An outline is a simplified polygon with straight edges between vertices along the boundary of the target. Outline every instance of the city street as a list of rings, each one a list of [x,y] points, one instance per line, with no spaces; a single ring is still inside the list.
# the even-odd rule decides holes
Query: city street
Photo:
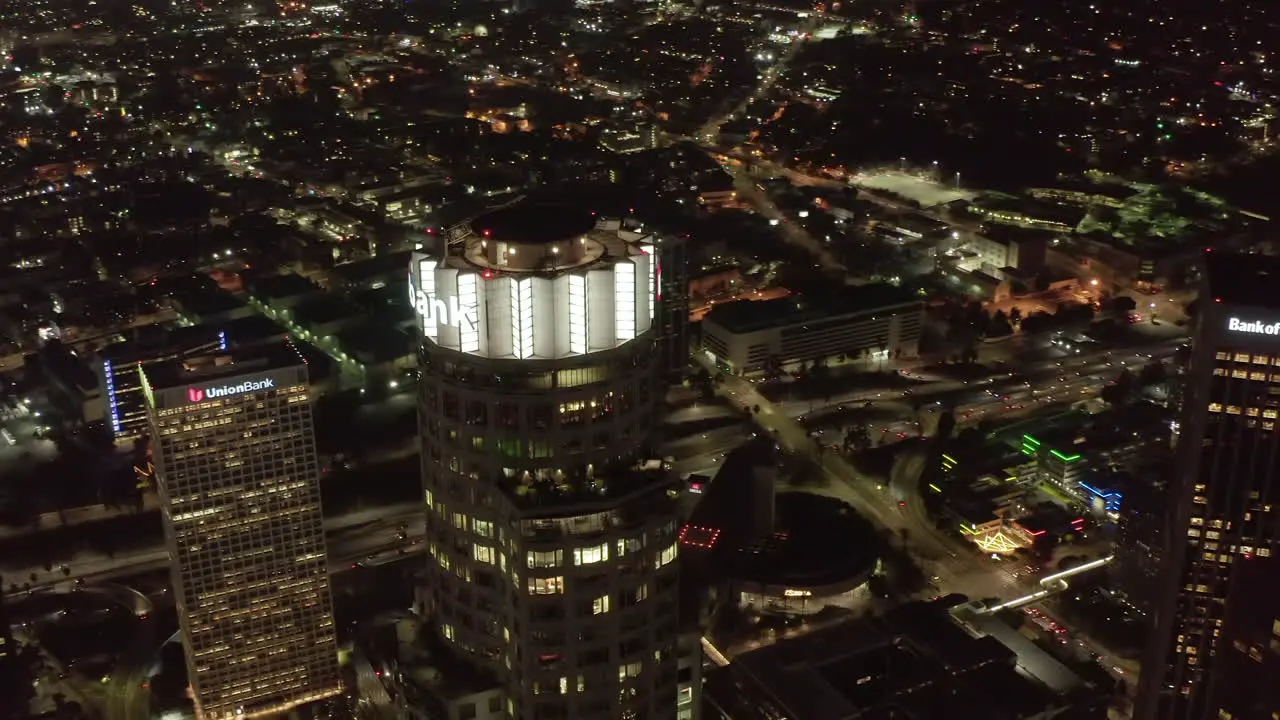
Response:
[[[410,540],[424,534],[424,513],[418,502],[392,506],[369,508],[325,520],[331,566],[343,568],[381,552],[403,546],[396,538],[399,526],[406,523]],[[73,590],[80,579],[90,584],[166,568],[169,562],[167,550],[161,544],[154,547],[119,553],[111,558],[95,553],[83,552],[65,564],[70,573],[66,575],[57,567],[50,573],[41,566],[31,566],[19,561],[7,562],[2,570],[6,578],[23,579],[34,573],[38,579],[32,586],[32,592],[47,591],[65,592]],[[13,592],[5,591],[6,597],[21,597],[26,591]]]
[[[729,377],[719,386],[721,391],[736,402],[761,406],[756,420],[764,430],[771,433],[780,445],[790,452],[811,456],[827,477],[828,484],[820,493],[830,495],[848,503],[868,519],[895,537],[904,537],[911,543],[913,555],[925,563],[925,571],[939,578],[935,584],[949,592],[960,592],[974,598],[997,597],[1004,595],[1005,583],[993,573],[990,565],[981,564],[971,551],[942,536],[931,523],[920,523],[917,517],[902,510],[887,489],[860,475],[852,465],[837,453],[819,451],[802,426],[786,414],[775,411],[768,399],[759,394],[751,383],[736,377]]]
[[[908,456],[896,465],[887,485],[866,477],[837,452],[822,449],[792,414],[801,409],[794,403],[776,405],[759,393],[753,381],[727,375],[717,390],[736,405],[761,407],[755,421],[786,450],[811,457],[827,476],[826,486],[815,491],[841,499],[892,535],[903,539],[942,592],[958,592],[973,598],[1010,598],[1026,593],[1027,587],[999,564],[987,561],[966,544],[939,531],[923,511],[917,487],[924,459]],[[1099,389],[1127,367],[1138,368],[1148,362],[1170,356],[1183,340],[1175,339],[1148,345],[1121,347],[1037,362],[1025,369],[1026,380],[1003,377],[969,383],[949,381],[915,387],[913,397],[924,405],[944,401],[955,404],[957,421],[963,425],[993,414],[1010,419],[1034,406],[1093,398]],[[878,391],[887,397],[871,401],[901,408],[907,405],[899,389]],[[874,390],[859,389],[860,397]]]

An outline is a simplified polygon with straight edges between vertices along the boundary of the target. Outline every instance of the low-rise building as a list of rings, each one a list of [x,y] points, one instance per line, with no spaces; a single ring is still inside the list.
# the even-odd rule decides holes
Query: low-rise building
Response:
[[[842,297],[821,302],[802,296],[747,303],[732,303],[714,308],[703,320],[702,349],[719,365],[732,372],[747,373],[845,355],[881,355],[889,357],[914,357],[917,353],[923,318],[923,304],[908,291],[889,285],[867,285],[849,289]]]
[[[1000,633],[998,628],[978,628],[949,616],[946,599],[928,603],[913,603],[898,607],[881,617],[835,625],[738,655],[732,664],[710,671],[705,692],[725,715],[745,720],[787,717],[793,720],[844,720],[898,717],[1047,718],[1064,715],[1075,704],[1070,693],[1084,682],[1054,658],[1006,626],[1008,633]],[[1085,702],[1096,703],[1100,699],[1093,693]]]

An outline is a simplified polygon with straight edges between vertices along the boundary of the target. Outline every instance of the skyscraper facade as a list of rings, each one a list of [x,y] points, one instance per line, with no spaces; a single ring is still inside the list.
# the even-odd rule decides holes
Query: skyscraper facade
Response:
[[[410,291],[421,331],[419,416],[430,561],[423,602],[444,642],[473,663],[492,671],[504,688],[507,716],[515,718],[675,718],[677,689],[677,561],[675,492],[669,474],[646,454],[667,367],[656,336],[660,271],[651,241],[598,224],[590,212],[557,206],[522,204],[484,215],[435,254],[414,255],[410,272]]]
[[[18,653],[4,599],[0,593],[0,698],[4,698],[5,702],[0,702],[0,720],[25,720],[29,715],[29,698],[33,695],[30,678]],[[3,578],[0,578],[0,587],[4,587]]]
[[[161,363],[189,356],[195,356],[228,351],[228,340],[225,332],[209,326],[198,325],[174,329],[159,336],[149,335],[107,345],[98,351],[94,366],[103,396],[105,422],[115,440],[121,442],[138,438],[146,433],[148,425],[148,407],[141,387],[139,368],[144,368],[153,363]]]
[[[1254,255],[1241,256],[1210,252],[1205,254],[1199,304],[1178,432],[1176,471],[1169,493],[1168,529],[1161,558],[1159,586],[1153,606],[1154,631],[1143,667],[1136,717],[1140,720],[1177,720],[1270,717],[1239,706],[1246,698],[1234,689],[1225,655],[1234,651],[1226,639],[1224,624],[1248,606],[1250,616],[1266,613],[1254,605],[1261,601],[1280,611],[1280,600],[1257,580],[1266,574],[1252,571],[1252,564],[1270,562],[1280,536],[1280,305],[1280,260]]]
[[[288,347],[272,347],[249,356],[193,359],[146,367],[141,382],[147,400],[162,514],[171,560],[171,570],[197,718],[207,720],[239,719],[270,716],[341,692],[322,518],[306,364]]]

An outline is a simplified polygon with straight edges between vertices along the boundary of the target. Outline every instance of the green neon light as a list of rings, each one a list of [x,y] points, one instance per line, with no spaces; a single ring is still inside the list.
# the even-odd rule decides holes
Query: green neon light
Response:
[[[153,408],[156,406],[152,388],[144,371],[141,362],[138,366],[142,389],[145,397],[147,401],[148,407]]]
[[[934,484],[930,483],[929,486],[930,489],[937,493],[941,493],[942,491],[939,487]]]
[[[941,455],[943,459],[953,464],[957,462],[955,459],[945,453]]]
[[[1068,456],[1056,450],[1052,450],[1051,454],[1064,462],[1072,463],[1079,460],[1082,456],[1078,454]]]
[[[1033,444],[1034,446],[1038,446],[1042,444],[1039,440],[1029,435],[1024,434],[1023,439],[1024,444],[1029,443]]]

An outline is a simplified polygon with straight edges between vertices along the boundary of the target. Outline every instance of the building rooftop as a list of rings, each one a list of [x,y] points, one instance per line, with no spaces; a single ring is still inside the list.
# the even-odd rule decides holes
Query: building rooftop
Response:
[[[709,672],[706,692],[736,718],[788,717],[794,720],[834,720],[882,718],[931,719],[959,714],[976,718],[1018,718],[1032,716],[1063,704],[1047,689],[1016,670],[1016,654],[993,637],[974,637],[950,619],[944,604],[916,602],[896,608],[883,617],[840,624],[737,656],[733,665]]]
[[[103,346],[98,352],[101,357],[115,363],[154,359],[158,355],[188,352],[197,347],[208,345],[226,345],[225,335],[221,329],[213,325],[178,326],[150,325],[137,328],[122,340]]]
[[[373,316],[398,326],[412,322],[415,318],[414,310],[409,303],[403,286],[399,283],[374,289],[353,291],[348,294],[351,303],[365,314]]]
[[[909,305],[920,305],[913,291],[888,284],[871,284],[843,289],[837,297],[821,299],[802,295],[748,303],[731,303],[715,306],[704,319],[734,333],[745,333],[783,326],[799,325],[808,322],[840,316],[853,316],[897,309]]]
[[[1083,682],[1080,677],[998,616],[990,614],[977,614],[962,607],[956,609],[954,616],[987,639],[996,640],[1016,657],[1017,668],[1054,693],[1066,693],[1080,686]]]
[[[304,327],[313,328],[348,319],[352,319],[355,314],[349,304],[342,299],[334,295],[326,293],[319,293],[305,298],[292,308],[293,318]]]
[[[380,282],[402,284],[406,268],[410,262],[411,252],[381,254],[375,257],[336,266],[329,271],[335,285],[347,287],[373,287]]]
[[[307,360],[291,342],[286,341],[220,353],[211,353],[207,358],[207,362],[197,362],[198,358],[176,359],[154,365],[146,370],[147,383],[154,389],[181,387],[190,384],[275,369],[287,368],[307,364]]]
[[[594,229],[596,225],[596,214],[590,210],[565,204],[524,202],[485,213],[471,222],[471,229],[476,235],[496,241],[524,244],[539,244],[573,239]]]
[[[1280,308],[1280,295],[1276,292],[1280,284],[1280,257],[1254,254],[1241,254],[1206,251],[1203,256],[1209,294],[1213,301],[1268,308]]]
[[[391,324],[375,318],[371,318],[366,321],[355,323],[335,334],[341,349],[364,365],[369,365],[393,360],[412,353],[414,344],[412,339],[407,333]]]
[[[282,326],[265,316],[257,314],[251,314],[221,323],[216,326],[226,335],[230,347],[243,347],[267,342],[283,340],[288,335],[288,331]]]
[[[166,294],[176,306],[178,311],[194,320],[232,313],[246,306],[245,301],[223,290],[207,277],[203,277],[187,282],[175,283]]]
[[[319,288],[310,280],[302,276],[290,273],[276,275],[255,277],[246,280],[246,287],[252,295],[267,303],[306,295],[317,292]]]

